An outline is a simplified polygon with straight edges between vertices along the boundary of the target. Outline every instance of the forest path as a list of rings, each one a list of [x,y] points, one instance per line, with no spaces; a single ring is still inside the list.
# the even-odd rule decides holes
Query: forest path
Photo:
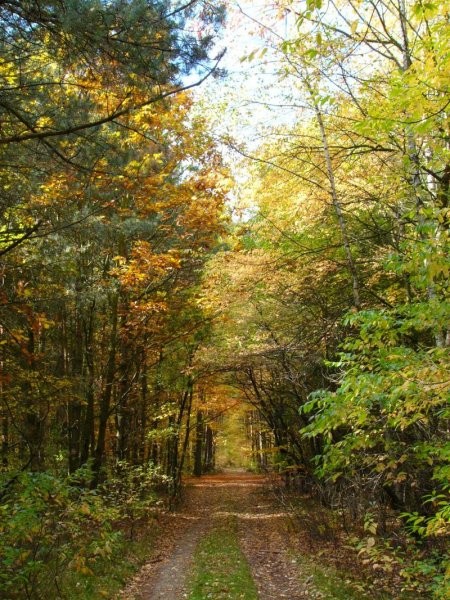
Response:
[[[261,476],[237,471],[224,474],[187,479],[184,495],[184,500],[180,509],[164,517],[163,532],[158,549],[159,554],[150,560],[121,594],[120,598],[128,600],[181,600],[188,597],[187,587],[191,576],[195,549],[201,538],[223,518],[233,518],[237,523],[237,533],[242,551],[246,557],[261,600],[319,598],[320,594],[300,580],[300,567],[289,551],[289,538],[292,533],[289,515],[281,511],[278,503],[271,493],[267,480]],[[215,597],[208,594],[208,598]]]

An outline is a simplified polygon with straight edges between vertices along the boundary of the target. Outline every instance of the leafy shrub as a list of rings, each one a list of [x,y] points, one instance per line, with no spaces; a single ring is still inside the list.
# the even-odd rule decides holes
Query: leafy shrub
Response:
[[[416,512],[402,515],[406,520],[408,531],[420,540],[432,539],[436,547],[439,543],[443,547],[448,547],[448,540],[450,532],[450,485],[443,485],[443,493],[434,493],[425,498],[425,503],[432,506],[432,515],[423,515]],[[409,580],[425,580],[429,582],[429,588],[434,598],[445,599],[450,597],[450,554],[444,551],[440,552],[437,547],[429,556],[419,557],[409,566],[402,571],[403,576]],[[440,476],[434,478],[439,480]]]
[[[93,565],[101,557],[110,556],[120,541],[120,534],[113,531],[112,524],[118,515],[118,511],[106,505],[104,500],[98,493],[78,486],[74,480],[62,480],[48,473],[22,473],[4,496],[0,509],[0,596],[9,600],[20,599],[58,598],[62,597],[60,591],[61,579],[68,570],[75,570],[82,574],[91,574]]]
[[[160,474],[160,470],[151,463],[136,466],[130,465],[125,461],[121,461],[116,464],[115,471],[101,487],[99,491],[107,505],[117,510],[119,520],[127,526],[129,539],[134,541],[136,532],[136,527],[140,520],[147,515],[150,507],[159,501],[155,490],[156,484],[167,482],[168,478]]]
[[[445,578],[445,571],[448,567],[448,558],[442,550],[450,531],[450,511],[449,506],[450,446],[448,442],[448,426],[450,415],[448,397],[450,388],[448,348],[437,343],[438,334],[444,330],[449,311],[448,303],[415,302],[417,303],[382,310],[362,311],[348,316],[346,322],[355,333],[345,341],[339,360],[328,365],[339,373],[336,390],[318,390],[300,410],[310,416],[310,423],[302,429],[303,436],[320,439],[323,444],[322,453],[316,457],[316,473],[328,486],[350,482],[356,484],[362,496],[382,507],[388,499],[389,510],[403,511],[411,538],[407,555],[395,557],[405,580],[405,589],[421,592],[432,592],[435,598],[449,598],[448,582]],[[359,549],[365,560],[387,572],[392,569],[392,552],[374,537],[360,542]],[[378,518],[382,526],[381,509]]]

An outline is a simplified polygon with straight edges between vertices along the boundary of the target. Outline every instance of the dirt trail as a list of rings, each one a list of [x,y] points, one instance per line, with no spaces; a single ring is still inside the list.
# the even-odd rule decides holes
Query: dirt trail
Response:
[[[231,514],[237,519],[240,544],[249,563],[261,600],[279,600],[286,598],[296,600],[321,597],[317,592],[299,581],[299,566],[289,553],[288,543],[290,524],[289,515],[281,511],[276,501],[270,493],[267,481],[261,476],[235,472],[231,472],[218,476],[206,476],[199,479],[190,479],[186,481],[185,499],[181,510],[166,517],[162,539],[164,546],[160,547],[160,554],[149,561],[119,597],[124,600],[182,600],[187,597],[186,586],[191,570],[194,550],[199,540],[220,517]]]

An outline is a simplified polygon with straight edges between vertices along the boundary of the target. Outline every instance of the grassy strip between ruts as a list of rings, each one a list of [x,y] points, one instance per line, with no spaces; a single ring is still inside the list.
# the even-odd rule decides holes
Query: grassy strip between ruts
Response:
[[[200,540],[195,553],[194,560],[193,574],[190,583],[189,600],[205,600],[210,598],[216,600],[224,599],[231,600],[258,600],[258,594],[247,561],[240,548],[236,533],[236,519],[232,517],[227,517],[220,520],[214,528]]]

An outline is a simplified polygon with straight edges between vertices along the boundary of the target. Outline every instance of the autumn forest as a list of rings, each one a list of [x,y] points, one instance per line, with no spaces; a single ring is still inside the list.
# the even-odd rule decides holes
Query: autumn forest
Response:
[[[133,544],[141,548],[148,523],[183,500],[183,480],[233,469],[267,476],[297,510],[319,511],[323,522],[314,534],[340,542],[352,561],[387,585],[382,597],[367,589],[354,598],[448,598],[450,513],[450,312],[449,308],[450,176],[450,2],[446,0],[262,0],[255,2],[191,0],[2,0],[0,8],[0,597],[9,600],[113,598],[117,590],[98,591],[94,582]],[[230,594],[189,598],[254,598]]]

